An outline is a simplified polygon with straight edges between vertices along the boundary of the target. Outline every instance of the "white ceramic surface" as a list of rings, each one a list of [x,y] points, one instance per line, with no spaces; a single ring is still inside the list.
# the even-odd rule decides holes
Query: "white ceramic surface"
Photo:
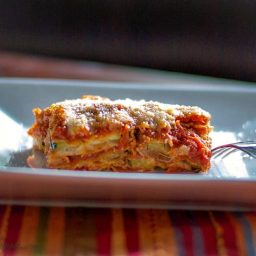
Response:
[[[0,79],[0,201],[4,203],[12,203],[46,205],[62,205],[132,207],[148,207],[194,209],[251,209],[256,207],[256,160],[243,156],[238,152],[233,154],[224,161],[212,162],[212,167],[208,174],[169,174],[153,173],[155,174],[67,171],[40,169],[31,169],[26,166],[26,157],[30,153],[31,141],[26,134],[27,127],[31,125],[33,121],[32,109],[37,106],[45,107],[54,102],[66,99],[77,98],[84,94],[95,94],[109,97],[113,99],[120,98],[127,98],[153,100],[174,104],[197,105],[209,111],[212,115],[212,122],[216,131],[212,134],[214,145],[241,140],[256,140],[256,85],[243,83],[221,85],[221,81],[217,84],[207,84],[198,86],[187,84],[170,85],[86,82],[57,80]]]

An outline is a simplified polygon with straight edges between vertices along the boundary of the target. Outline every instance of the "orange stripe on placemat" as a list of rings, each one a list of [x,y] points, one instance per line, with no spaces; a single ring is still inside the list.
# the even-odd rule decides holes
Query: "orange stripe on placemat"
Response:
[[[21,229],[19,238],[18,243],[20,245],[16,253],[17,256],[20,256],[25,255],[23,256],[33,255],[33,251],[36,245],[35,243],[36,241],[36,237],[39,219],[39,215],[40,209],[39,207],[26,207],[24,212]]]
[[[177,243],[174,230],[172,225],[171,224],[168,212],[167,210],[152,210],[152,228],[154,232],[156,251],[156,255],[178,255],[177,248]]]
[[[139,231],[140,251],[142,255],[148,256],[153,255],[151,256],[158,255],[171,255],[173,256],[178,255],[177,248],[177,243],[175,234],[174,229],[170,220],[169,215],[167,210],[147,210],[141,209],[137,211],[138,225]]]
[[[245,237],[243,231],[243,229],[240,223],[234,215],[234,213],[226,213],[227,217],[228,218],[230,222],[233,227],[233,231],[235,234],[236,238],[234,242],[236,243],[237,247],[237,255],[245,255],[247,254],[246,249]]]
[[[9,206],[6,206],[2,219],[1,227],[0,229],[0,233],[1,241],[5,242],[4,241],[6,236],[7,226],[8,228],[8,223],[11,211],[11,206],[7,205]]]
[[[5,240],[4,243],[4,254],[7,255],[15,255],[13,254],[17,251],[15,250],[21,246],[17,243],[18,241],[19,236],[22,223],[23,216],[25,207],[23,206],[12,206],[11,211],[9,218],[8,223]]]
[[[66,208],[65,213],[65,235],[63,255],[95,255],[96,253],[95,224],[94,209],[86,208]]]
[[[98,255],[110,255],[112,254],[111,250],[111,246],[112,224],[112,218],[111,209],[105,208],[101,208],[103,209],[99,209],[95,210],[95,214],[96,228],[97,232],[96,232],[97,252]]]
[[[65,208],[61,207],[54,207],[50,209],[49,219],[48,222],[48,227],[46,239],[46,245],[45,252],[43,252],[47,255],[61,255],[63,250],[64,242],[65,221]]]
[[[111,251],[113,255],[127,255],[127,253],[125,241],[124,222],[123,217],[123,213],[122,209],[112,209],[112,228],[111,247]]]

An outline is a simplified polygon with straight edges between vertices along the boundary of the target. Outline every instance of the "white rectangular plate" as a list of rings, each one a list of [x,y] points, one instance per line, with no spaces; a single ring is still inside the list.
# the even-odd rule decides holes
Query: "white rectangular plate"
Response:
[[[26,135],[26,131],[33,121],[32,108],[37,107],[45,107],[56,101],[78,98],[85,94],[91,94],[109,97],[113,99],[124,98],[154,100],[172,104],[197,105],[212,113],[212,123],[216,129],[213,135],[213,144],[218,145],[222,143],[244,140],[256,140],[256,117],[255,113],[256,97],[256,86],[243,83],[231,86],[227,84],[223,85],[210,84],[203,86],[192,86],[188,84],[169,85],[87,82],[56,80],[0,79],[0,202],[7,203],[49,205],[60,205],[136,207],[176,208],[185,209],[229,209],[244,210],[256,208],[256,160],[243,156],[238,152],[230,155],[226,160],[212,162],[212,167],[208,174],[115,173],[107,172],[67,171],[43,169],[31,169],[26,166],[26,156],[30,154],[31,142]]]

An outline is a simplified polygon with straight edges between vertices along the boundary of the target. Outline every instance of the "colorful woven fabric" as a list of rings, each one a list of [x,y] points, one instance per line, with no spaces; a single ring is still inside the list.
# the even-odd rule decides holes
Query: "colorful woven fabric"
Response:
[[[193,255],[197,256],[204,255],[256,255],[256,213],[191,211],[178,211],[134,209],[67,208],[55,207],[51,208],[45,207],[0,206],[0,247],[2,255],[129,255]]]

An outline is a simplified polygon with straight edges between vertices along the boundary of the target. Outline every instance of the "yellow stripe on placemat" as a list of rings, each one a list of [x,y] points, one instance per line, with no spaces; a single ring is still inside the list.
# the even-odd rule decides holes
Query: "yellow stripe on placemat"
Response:
[[[3,218],[1,227],[0,228],[0,253],[1,253],[0,255],[2,255],[4,247],[4,244],[6,236],[8,225],[9,218],[11,213],[11,206],[8,205],[5,210]]]
[[[49,216],[48,224],[48,228],[46,238],[46,243],[45,254],[48,255],[61,255],[62,253],[63,248],[64,244],[65,221],[65,209],[62,207],[53,207],[55,208],[51,208]]]
[[[156,251],[156,255],[178,255],[177,248],[177,243],[175,235],[175,232],[171,224],[167,210],[153,210],[152,212],[152,216],[153,224],[155,227],[155,245],[157,246]]]
[[[176,240],[174,230],[171,224],[167,210],[141,210],[137,210],[138,221],[139,229],[139,236],[141,248],[142,255],[177,255],[177,251]]]
[[[223,237],[223,230],[222,226],[218,223],[214,216],[213,212],[209,212],[209,216],[216,233],[217,246],[218,254],[224,256],[228,255],[225,247],[225,243]]]
[[[25,255],[33,255],[34,248],[36,245],[36,237],[39,219],[40,208],[38,207],[26,207],[24,213],[22,224],[18,241],[17,245],[18,244],[19,245],[17,249],[16,255],[20,256]]]
[[[233,213],[228,213],[228,212],[226,213],[229,219],[235,230],[236,241],[234,241],[234,243],[236,242],[238,249],[237,255],[246,255],[247,253],[245,240],[243,229],[240,222],[239,222],[237,218],[235,218]]]
[[[125,235],[123,217],[123,213],[122,209],[112,209],[112,228],[111,247],[111,251],[113,255],[127,255],[126,245],[125,240]]]
[[[138,222],[139,230],[139,235],[141,254],[144,255],[151,256],[155,255],[154,246],[154,236],[152,230],[151,210],[140,209],[138,210],[137,211]]]

